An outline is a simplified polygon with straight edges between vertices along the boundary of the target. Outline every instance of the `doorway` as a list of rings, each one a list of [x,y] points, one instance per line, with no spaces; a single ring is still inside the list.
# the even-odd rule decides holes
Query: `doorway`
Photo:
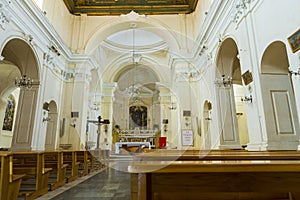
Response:
[[[50,101],[49,106],[48,116],[45,121],[47,123],[46,136],[45,146],[45,150],[53,150],[55,149],[57,130],[57,118],[58,120],[57,106],[55,102],[56,101]]]
[[[291,77],[289,73],[289,63],[285,44],[279,40],[269,45],[266,49],[263,55],[261,65],[261,79],[262,97],[264,110],[266,130],[268,139],[268,150],[289,149],[297,149],[299,142],[298,129],[299,131],[298,117],[296,111],[296,106]]]

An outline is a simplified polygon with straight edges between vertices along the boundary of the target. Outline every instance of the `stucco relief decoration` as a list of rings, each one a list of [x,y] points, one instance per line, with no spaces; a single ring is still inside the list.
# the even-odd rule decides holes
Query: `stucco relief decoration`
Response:
[[[44,58],[43,56],[44,60],[44,65],[49,67],[53,66],[53,56],[49,53],[44,53]]]
[[[254,0],[238,0],[236,3],[235,10],[236,8],[236,10],[232,17],[232,21],[236,23],[240,23],[238,22],[247,14],[246,10],[250,8],[249,7],[250,3]]]
[[[15,100],[13,96],[11,94],[8,98],[7,103],[4,119],[3,124],[3,128],[1,129],[8,131],[12,131],[13,123],[15,108]]]
[[[72,78],[74,78],[74,73],[72,72],[66,71],[62,71],[61,73],[63,80],[68,82],[71,81]]]
[[[4,31],[5,29],[7,24],[10,22],[11,18],[11,17],[8,11],[3,4],[0,4],[0,26]]]

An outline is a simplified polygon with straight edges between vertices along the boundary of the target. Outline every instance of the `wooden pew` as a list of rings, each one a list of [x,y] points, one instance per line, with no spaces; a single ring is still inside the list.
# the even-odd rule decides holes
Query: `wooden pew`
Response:
[[[52,168],[52,171],[50,172],[48,181],[49,187],[50,190],[54,190],[59,187],[64,185],[66,182],[66,170],[68,166],[68,164],[64,164],[63,159],[63,152],[61,151],[45,151],[45,167],[48,168]]]
[[[12,156],[10,153],[6,152],[0,152],[0,159],[1,165],[0,163],[1,168],[0,181],[0,199],[3,200],[12,200],[17,199],[22,179],[25,175],[23,174],[13,174]]]
[[[80,176],[84,176],[88,174],[89,172],[89,167],[91,160],[89,159],[89,155],[88,153],[90,152],[82,150],[78,150],[77,152],[76,150],[77,160],[79,162],[79,166],[78,168]]]
[[[296,199],[300,198],[299,190],[300,180],[300,161],[294,160],[215,160],[206,160],[202,161],[134,161],[127,167],[131,175],[131,199],[148,200],[157,199],[161,200],[170,199],[175,200],[188,199],[193,200],[206,199]]]
[[[77,158],[77,154],[75,150],[63,150],[63,163],[69,165],[67,166],[66,177],[66,181],[67,183],[73,181],[77,179],[79,174],[79,166],[80,162],[78,162]]]
[[[37,197],[47,193],[48,191],[48,180],[49,172],[53,169],[49,168],[46,168],[44,162],[44,152],[13,152],[13,174],[23,174],[27,175],[23,177],[19,193],[19,196],[25,196],[25,199],[34,199]]]
[[[256,151],[234,150],[212,150],[208,151],[196,150],[171,150],[162,149],[158,150],[150,150],[140,154],[134,156],[134,161],[172,161],[179,160],[177,161],[192,160],[196,161],[199,160],[269,160],[267,159],[274,160],[300,160],[300,151]]]
[[[94,159],[94,170],[99,170],[105,167],[109,161],[109,152],[108,150],[96,149],[94,150],[89,150],[89,151],[91,155]]]
[[[88,151],[88,159],[90,160],[88,168],[89,168],[89,173],[91,173],[95,171],[95,167],[96,163],[95,165],[96,159],[90,151]]]

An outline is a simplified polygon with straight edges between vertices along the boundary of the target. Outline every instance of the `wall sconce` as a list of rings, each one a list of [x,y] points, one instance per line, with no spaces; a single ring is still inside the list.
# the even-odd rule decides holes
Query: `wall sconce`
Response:
[[[211,110],[209,110],[207,114],[207,117],[203,119],[205,120],[210,121],[212,120],[211,114]]]
[[[71,112],[71,122],[70,126],[74,127],[75,129],[76,125],[77,119],[79,116],[79,112]]]
[[[76,118],[72,118],[71,121],[70,126],[74,127],[75,129],[77,120]]]
[[[45,112],[49,110],[47,110],[43,112],[43,116],[44,115],[42,119],[42,122],[46,122],[51,120],[50,117],[46,116],[47,113]]]
[[[191,123],[191,117],[185,117],[185,126],[188,127]]]
[[[249,97],[247,96],[241,98],[241,101],[244,102],[248,102],[252,103],[252,99],[253,101],[252,96],[251,94]]]
[[[44,122],[49,121],[52,119],[49,117],[43,117],[42,121]]]
[[[168,130],[168,119],[163,119],[162,123],[163,125],[163,127],[165,134]]]
[[[291,71],[293,70],[289,69],[289,73],[292,75],[296,75],[294,76],[300,75],[300,69],[299,67],[297,72],[295,71]]]
[[[104,127],[104,132],[107,133],[108,131],[108,125],[106,124],[104,124],[103,129]]]
[[[229,77],[229,75],[226,79],[225,75],[221,75],[223,76],[219,79],[216,79],[214,83],[215,83],[217,87],[224,87],[226,88],[231,87],[232,83],[232,77]]]
[[[167,132],[168,130],[168,125],[166,124],[164,124],[163,128],[164,126],[164,132]]]

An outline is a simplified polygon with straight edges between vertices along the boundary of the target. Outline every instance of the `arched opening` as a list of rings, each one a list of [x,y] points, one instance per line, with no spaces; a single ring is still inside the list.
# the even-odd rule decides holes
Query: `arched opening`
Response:
[[[45,149],[48,150],[54,150],[56,146],[57,127],[58,115],[57,110],[57,106],[55,101],[50,101],[49,106],[48,113],[46,113],[47,111],[44,111],[44,117],[43,119],[44,123],[47,123],[46,139],[45,144]]]
[[[19,96],[20,90],[17,88],[12,91],[7,91],[6,94],[2,95],[0,106],[0,124],[2,124],[2,128],[0,130],[0,147],[6,149],[10,148],[11,146],[13,134],[15,128],[15,124],[17,109]]]
[[[261,74],[262,94],[263,102],[268,143],[268,149],[297,149],[299,141],[298,130],[299,130],[298,117],[296,111],[296,107],[291,77],[289,73],[289,63],[286,48],[286,46],[283,42],[277,41],[268,46],[263,55],[261,63]]]
[[[0,70],[1,74],[8,74],[7,70],[12,70],[13,68],[13,72],[6,77],[0,77],[2,82],[5,84],[1,85],[1,89],[0,93],[2,97],[6,94],[9,94],[5,91],[12,91],[16,89],[15,82],[15,78],[26,75],[28,77],[34,80],[35,83],[39,82],[38,70],[38,66],[36,58],[34,52],[28,44],[22,40],[18,39],[12,39],[5,45],[1,54],[1,56],[5,58],[0,63]],[[19,98],[15,101],[19,102],[16,110],[16,116],[12,141],[11,150],[31,150],[32,146],[32,139],[34,127],[34,122],[35,118],[39,84],[32,84],[34,85],[29,89],[22,87],[21,86],[20,90]]]
[[[245,146],[249,139],[248,138],[247,121],[245,115],[243,101],[242,103],[240,98],[244,96],[241,88],[242,84],[241,73],[241,68],[239,58],[237,45],[233,39],[229,38],[224,41],[221,46],[218,53],[217,62],[216,81],[215,79],[216,87],[217,98],[218,104],[217,102],[219,120],[220,142],[220,148],[224,149],[231,148],[241,148],[241,146]],[[242,107],[243,109],[243,118],[240,119]],[[241,142],[240,138],[243,138],[243,142]],[[240,87],[240,90],[236,89]]]
[[[247,118],[246,107],[245,103],[247,103],[243,100],[242,100],[244,97],[244,89],[242,85],[238,84],[233,84],[234,94],[235,99],[236,113],[238,128],[240,143],[240,145],[244,148],[246,148],[248,143],[249,143],[248,127]]]
[[[211,117],[212,107],[212,103],[208,101],[205,101],[203,109],[203,134],[202,149],[206,150],[211,149],[211,138],[210,127],[212,118]]]

